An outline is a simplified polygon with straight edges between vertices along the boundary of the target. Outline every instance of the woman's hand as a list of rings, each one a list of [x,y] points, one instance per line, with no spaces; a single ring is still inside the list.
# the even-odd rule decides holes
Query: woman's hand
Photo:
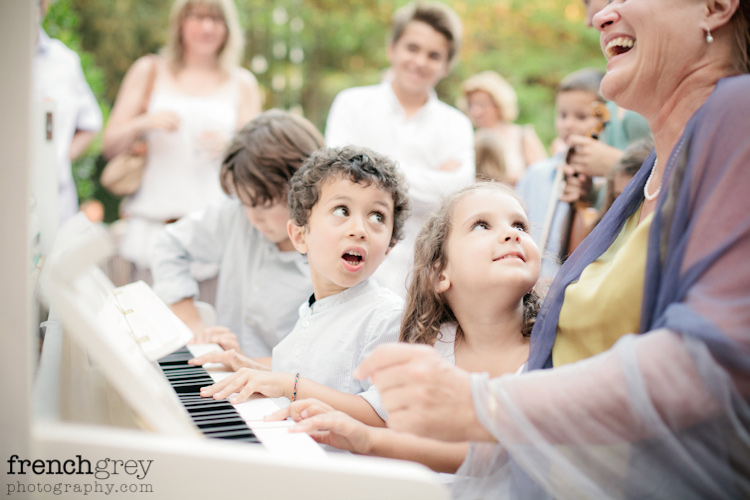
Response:
[[[494,439],[479,422],[474,407],[469,374],[445,361],[435,350],[428,346],[401,344],[385,344],[377,347],[370,356],[363,361],[353,374],[359,379],[370,378],[377,387],[383,404],[389,414],[387,426],[396,430],[409,432],[422,436],[449,441],[486,441]]]
[[[194,140],[194,144],[198,153],[203,158],[208,161],[219,161],[223,158],[224,153],[230,142],[229,138],[220,132],[212,130],[205,130],[196,136]]]
[[[187,364],[198,366],[202,366],[207,363],[221,363],[233,371],[237,371],[241,368],[248,368],[263,371],[270,371],[270,367],[245,356],[233,349],[224,351],[218,350],[209,352],[205,354],[189,360]]]
[[[172,111],[164,110],[143,115],[142,132],[157,130],[172,132],[176,131],[180,125],[180,119],[179,115]]]
[[[266,421],[283,420],[290,417],[299,423],[288,430],[291,432],[306,432],[318,443],[332,446],[336,448],[360,454],[369,454],[372,449],[372,433],[374,429],[316,399],[311,398],[293,402],[286,408],[266,417]]]
[[[233,404],[237,404],[247,400],[253,393],[258,393],[268,397],[287,397],[291,395],[294,378],[292,374],[257,370],[243,367],[233,374],[210,386],[201,388],[200,395],[204,397],[212,397],[216,399],[224,399],[235,393],[239,394],[228,401]]]

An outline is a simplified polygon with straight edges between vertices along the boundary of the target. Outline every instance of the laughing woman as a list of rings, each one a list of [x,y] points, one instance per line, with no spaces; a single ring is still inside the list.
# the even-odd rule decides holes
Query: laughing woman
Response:
[[[139,138],[144,138],[147,145],[147,162],[140,187],[136,193],[125,199],[121,210],[129,222],[120,245],[120,255],[133,264],[133,279],[150,279],[148,268],[153,241],[166,223],[203,208],[224,196],[218,181],[222,155],[233,134],[261,111],[260,95],[255,76],[239,66],[244,46],[243,36],[233,0],[176,0],[172,6],[168,42],[159,56],[145,56],[136,61],[125,76],[104,134],[104,155],[111,157],[127,149]]]
[[[750,109],[749,46],[750,0],[613,0],[593,18],[608,63],[601,89],[605,97],[648,118],[656,148],[601,222],[561,268],[532,330],[529,369],[555,368],[491,380],[448,366],[428,351],[402,345],[383,346],[359,367],[359,375],[374,380],[389,415],[388,426],[449,440],[498,441],[515,465],[515,497],[600,498],[750,498],[750,267],[746,263],[750,250],[750,148],[746,124]],[[465,472],[482,476],[488,464],[473,463],[471,450]],[[489,482],[481,495],[490,496],[494,486]]]

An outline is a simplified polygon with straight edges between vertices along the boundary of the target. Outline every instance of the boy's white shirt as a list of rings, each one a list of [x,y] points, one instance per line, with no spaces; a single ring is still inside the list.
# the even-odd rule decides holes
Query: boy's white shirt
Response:
[[[272,371],[296,374],[342,392],[360,395],[372,406],[381,418],[385,419],[387,414],[380,401],[380,395],[369,380],[358,381],[352,375],[353,371],[372,351],[379,344],[398,340],[404,304],[402,299],[370,278],[340,293],[323,298],[310,305],[307,301],[299,307],[299,318],[292,332],[273,349],[272,362]]]
[[[164,228],[155,247],[152,264],[155,291],[168,305],[187,297],[195,297],[198,293],[198,284],[189,272],[189,261],[217,263],[220,267],[216,300],[217,324],[228,328],[238,335],[241,348],[249,357],[268,357],[275,345],[291,331],[296,320],[296,311],[312,292],[310,273],[305,257],[295,251],[283,252],[248,222],[242,203],[235,199],[225,199],[213,204],[206,210],[191,214]]]
[[[470,120],[458,110],[438,100],[434,91],[430,93],[426,104],[415,114],[408,118],[393,90],[391,83],[387,81],[377,85],[346,89],[337,95],[329,112],[325,137],[327,146],[334,147],[348,145],[367,147],[396,161],[406,179],[412,204],[410,216],[404,226],[405,238],[393,248],[374,276],[382,284],[404,297],[406,293],[406,277],[412,266],[414,241],[426,217],[439,203],[442,197],[472,183],[475,178],[473,131]],[[439,166],[451,160],[460,161],[460,167],[450,172],[439,171]]]
[[[429,203],[439,201],[442,195],[457,190],[457,184],[466,185],[474,180],[475,172],[472,124],[468,118],[458,110],[440,101],[434,91],[430,92],[426,103],[417,113],[408,118],[393,90],[391,83],[387,81],[376,85],[346,89],[338,94],[331,107],[328,117],[325,136],[326,143],[330,148],[352,144],[370,148],[397,161],[409,184],[409,193],[412,200]],[[448,160],[458,160],[461,164],[459,168],[451,172],[438,171],[439,167]]]

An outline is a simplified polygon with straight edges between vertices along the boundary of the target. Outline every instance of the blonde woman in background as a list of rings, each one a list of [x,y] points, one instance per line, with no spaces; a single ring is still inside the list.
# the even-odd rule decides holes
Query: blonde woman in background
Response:
[[[119,245],[120,256],[132,263],[130,280],[145,279],[150,282],[149,261],[154,240],[164,225],[192,212],[206,208],[211,203],[224,197],[218,180],[221,157],[233,134],[261,111],[261,99],[256,79],[250,72],[239,66],[244,48],[244,39],[233,0],[176,0],[171,9],[168,41],[158,56],[147,55],[136,60],[125,76],[104,134],[104,155],[110,158],[130,147],[137,139],[144,138],[147,145],[147,163],[139,190],[124,200],[121,211],[128,222]],[[201,281],[212,276],[214,269],[194,269],[195,277]]]
[[[527,166],[539,160],[546,158],[547,154],[544,146],[531,125],[522,126],[514,123],[519,113],[516,93],[510,84],[495,71],[484,71],[473,76],[462,84],[462,95],[457,106],[468,115],[477,131],[488,130],[497,137],[504,153],[505,173],[504,181],[514,185],[518,180]]]

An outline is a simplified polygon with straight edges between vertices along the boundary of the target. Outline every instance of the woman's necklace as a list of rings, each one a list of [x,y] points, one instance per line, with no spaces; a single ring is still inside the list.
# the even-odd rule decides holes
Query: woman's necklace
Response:
[[[647,201],[652,201],[657,198],[660,192],[663,182],[663,177],[659,186],[655,192],[651,196],[648,192],[648,189],[653,176],[658,164],[658,157],[655,161],[649,176],[644,186],[643,191],[644,196]]]

